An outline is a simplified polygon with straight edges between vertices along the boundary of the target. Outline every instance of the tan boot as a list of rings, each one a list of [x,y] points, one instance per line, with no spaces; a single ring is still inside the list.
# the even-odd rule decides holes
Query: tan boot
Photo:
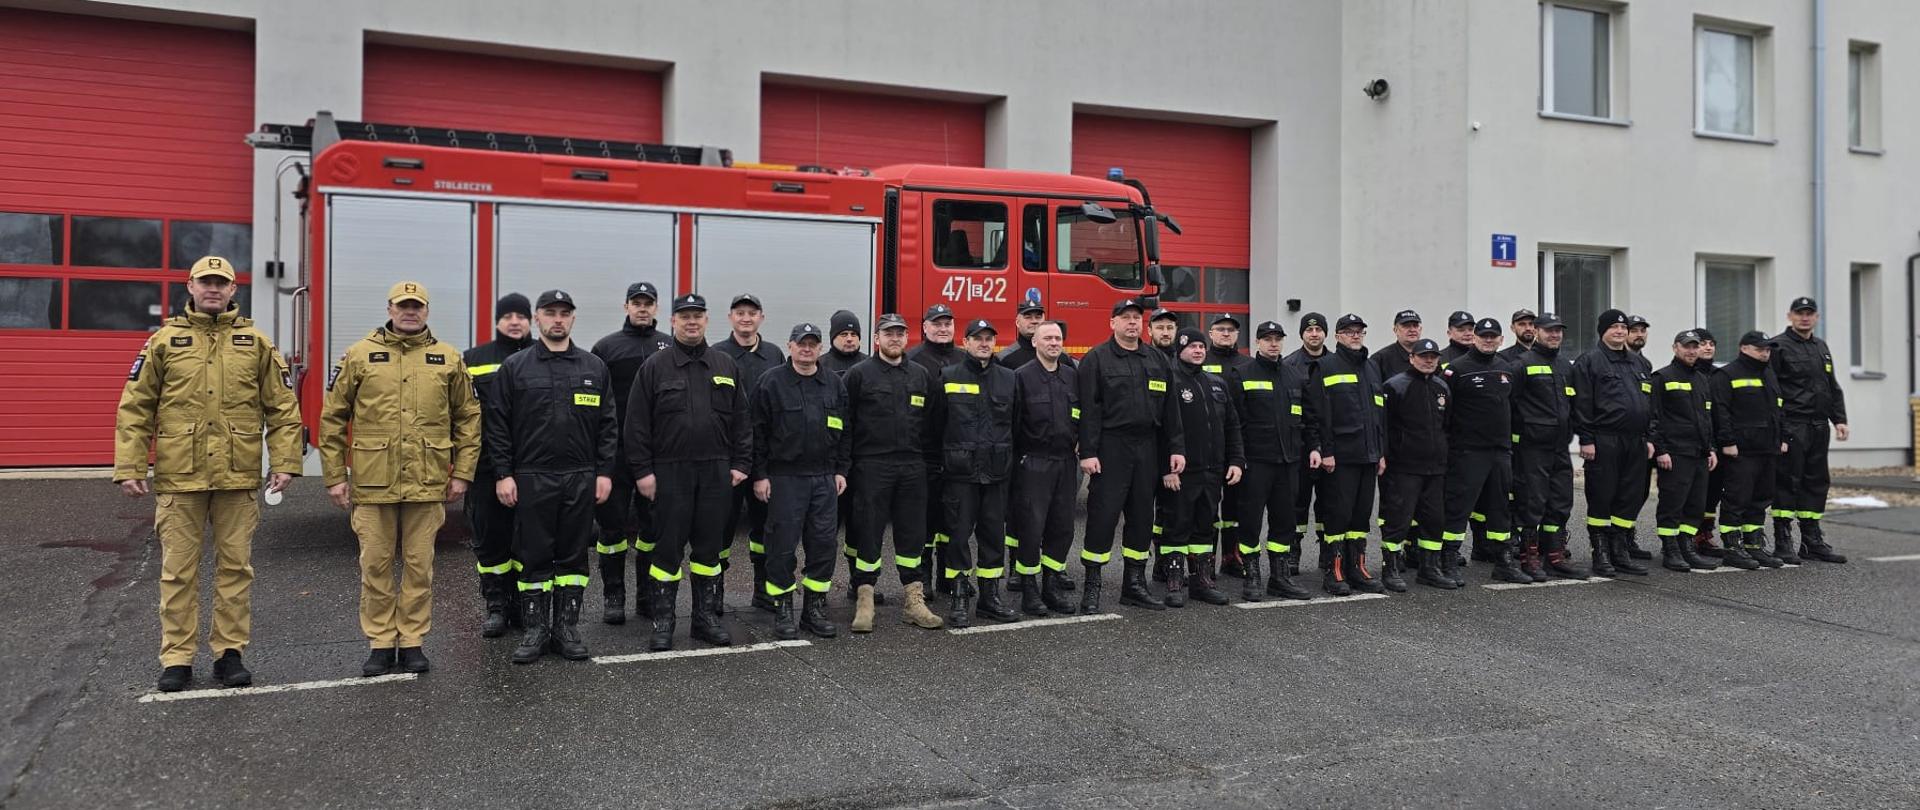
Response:
[[[868,633],[873,630],[875,609],[874,586],[869,584],[863,584],[858,587],[856,594],[856,603],[854,615],[851,625],[851,631],[855,633]]]
[[[944,626],[944,620],[932,612],[926,604],[923,583],[919,582],[906,583],[902,609],[902,621],[927,629],[938,629]]]

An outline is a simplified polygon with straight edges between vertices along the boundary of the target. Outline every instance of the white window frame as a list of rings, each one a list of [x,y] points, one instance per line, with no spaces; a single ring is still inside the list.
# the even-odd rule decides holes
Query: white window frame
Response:
[[[1557,291],[1555,277],[1555,258],[1557,254],[1583,255],[1605,257],[1608,261],[1607,306],[1619,306],[1617,302],[1625,299],[1624,281],[1626,273],[1626,252],[1624,248],[1590,245],[1541,243],[1537,248],[1537,280],[1539,292],[1536,312],[1552,312],[1563,320],[1576,314],[1562,311],[1554,304]],[[1590,326],[1569,321],[1568,328],[1570,337],[1578,329],[1583,336],[1592,334]],[[1573,341],[1578,346],[1584,339]]]
[[[1627,27],[1623,24],[1626,8],[1620,4],[1593,2],[1570,2],[1566,0],[1544,0],[1540,5],[1540,47],[1538,113],[1543,118],[1625,126],[1631,125],[1625,110],[1625,85],[1627,74],[1621,67],[1627,55],[1624,45]],[[1554,55],[1553,36],[1553,10],[1559,6],[1603,15],[1606,19],[1607,33],[1606,94],[1607,116],[1593,116],[1556,110],[1553,76]]]
[[[1702,138],[1737,141],[1771,145],[1777,142],[1773,137],[1773,84],[1772,31],[1770,27],[1713,18],[1697,17],[1695,21],[1693,45],[1694,136]],[[1753,132],[1749,134],[1706,129],[1705,118],[1706,95],[1704,91],[1705,72],[1702,43],[1708,32],[1750,38],[1752,52],[1751,73]]]
[[[1884,362],[1881,320],[1884,303],[1881,268],[1880,264],[1855,262],[1849,266],[1849,321],[1848,360],[1851,376],[1856,379],[1883,379],[1886,375],[1879,370]]]
[[[1882,87],[1881,78],[1880,46],[1875,42],[1850,41],[1848,49],[1848,77],[1849,151],[1860,154],[1882,155],[1881,110]],[[1858,133],[1854,132],[1853,123],[1858,120]]]

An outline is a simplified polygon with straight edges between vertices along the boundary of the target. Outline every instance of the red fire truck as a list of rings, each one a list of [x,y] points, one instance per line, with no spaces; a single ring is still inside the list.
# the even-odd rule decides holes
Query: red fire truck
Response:
[[[887,166],[865,175],[733,167],[725,149],[635,144],[334,121],[324,112],[306,126],[267,125],[248,139],[257,147],[311,151],[311,167],[298,192],[305,237],[294,279],[292,340],[286,343],[310,426],[316,422],[322,375],[312,374],[384,321],[383,295],[397,279],[420,281],[433,295],[435,333],[462,348],[492,339],[491,306],[500,294],[562,288],[578,301],[578,336],[586,343],[621,326],[624,289],[631,281],[652,281],[664,291],[702,293],[719,316],[735,294],[754,293],[766,306],[765,334],[778,340],[800,321],[825,325],[834,310],[852,309],[870,329],[878,313],[898,312],[914,324],[927,307],[946,302],[961,321],[986,317],[1002,327],[1001,341],[1011,341],[1016,310],[1023,300],[1037,300],[1067,326],[1069,348],[1077,354],[1106,337],[1111,303],[1123,297],[1151,298],[1158,288],[1158,226],[1179,227],[1154,209],[1144,184],[1122,177],[1101,179],[1037,172],[920,165]]]

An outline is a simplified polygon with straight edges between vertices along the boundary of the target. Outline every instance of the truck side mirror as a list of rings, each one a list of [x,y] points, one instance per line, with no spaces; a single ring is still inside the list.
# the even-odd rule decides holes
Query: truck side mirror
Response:
[[[1159,236],[1156,218],[1150,213],[1145,219],[1145,235],[1147,256],[1149,263],[1156,263],[1160,261],[1160,253]]]
[[[1169,215],[1163,214],[1156,212],[1155,216],[1157,220],[1164,222],[1175,235],[1181,235],[1183,231],[1179,224]]]
[[[1163,269],[1158,263],[1153,263],[1148,265],[1146,272],[1146,279],[1158,289],[1164,289],[1166,285],[1165,276]]]

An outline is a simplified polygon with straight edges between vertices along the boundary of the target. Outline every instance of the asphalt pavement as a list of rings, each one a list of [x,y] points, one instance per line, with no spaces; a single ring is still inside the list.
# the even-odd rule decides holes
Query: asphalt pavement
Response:
[[[367,647],[358,630],[356,548],[343,514],[328,505],[317,480],[299,479],[283,505],[266,508],[255,548],[253,690],[215,690],[204,652],[186,700],[153,700],[158,632],[150,499],[129,501],[103,480],[0,480],[0,569],[9,572],[0,671],[0,806],[11,807],[1133,807],[1920,807],[1920,508],[1833,514],[1827,534],[1853,562],[1756,572],[1673,574],[1549,587],[1490,590],[1486,565],[1471,566],[1466,590],[1252,609],[1206,605],[1156,613],[1117,606],[1118,565],[1109,566],[1108,619],[959,635],[900,624],[896,598],[870,636],[847,635],[850,606],[835,592],[841,637],[774,647],[766,615],[748,610],[745,565],[734,570],[727,621],[744,652],[664,658],[619,658],[645,652],[644,624],[600,625],[596,581],[582,630],[598,661],[509,664],[513,638],[481,639],[473,563],[457,513],[439,538],[432,673],[371,683],[357,677]],[[687,639],[683,594],[678,651],[711,649]],[[899,595],[890,569],[882,591]]]

